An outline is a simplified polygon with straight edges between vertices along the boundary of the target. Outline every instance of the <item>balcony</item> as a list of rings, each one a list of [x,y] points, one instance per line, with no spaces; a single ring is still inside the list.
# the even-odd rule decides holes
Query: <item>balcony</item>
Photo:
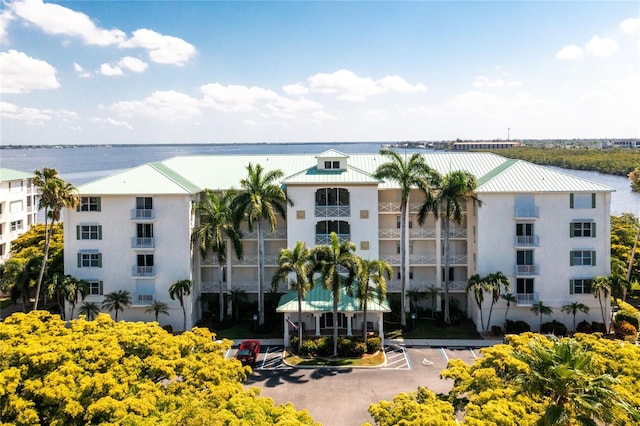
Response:
[[[539,301],[538,293],[518,293],[514,296],[516,296],[517,302],[516,302],[518,306],[530,306]]]
[[[514,245],[517,247],[535,247],[539,246],[539,236],[535,235],[530,235],[528,236],[515,236],[514,241]]]
[[[514,270],[515,275],[518,276],[535,276],[539,275],[539,265],[535,264],[531,264],[533,265],[515,265]]]
[[[415,254],[411,254],[408,256],[409,264],[412,265],[435,265],[436,263],[436,256],[434,255],[425,255]]]
[[[152,209],[132,209],[131,214],[132,221],[133,220],[153,220],[154,218],[154,210]]]
[[[155,246],[155,238],[151,237],[133,237],[132,240],[132,248],[136,248],[145,249],[154,248]]]
[[[409,237],[412,238],[435,238],[436,236],[436,230],[433,228],[428,229],[424,228],[410,228],[409,231]]]
[[[351,215],[350,210],[350,206],[315,206],[315,217],[350,217]]]
[[[263,230],[262,234],[265,240],[287,240],[287,231],[284,229],[277,229],[272,233],[269,228],[268,230]],[[252,231],[243,231],[242,235],[244,239],[249,240],[257,240],[257,232],[255,229]]]
[[[149,294],[139,293],[134,293],[131,298],[132,302],[132,306],[148,306],[152,304],[155,298],[153,293]]]
[[[449,261],[450,265],[466,265],[468,261],[468,256],[466,255],[455,255],[455,254],[449,257]]]
[[[539,210],[537,206],[530,206],[528,207],[515,207],[514,212],[514,217],[517,218],[538,218],[539,216]]]
[[[452,238],[466,238],[467,236],[467,229],[465,228],[450,228],[449,231],[449,237]]]
[[[315,239],[315,244],[318,245],[330,245],[331,243],[331,234],[316,234]],[[350,241],[351,235],[349,234],[337,234],[340,243],[347,241]]]
[[[400,237],[400,229],[398,228],[380,228],[378,231],[378,237],[381,239],[399,239]]]
[[[259,266],[259,257],[256,255],[245,255],[242,259],[238,260],[236,257],[232,257],[231,262],[233,266]],[[278,255],[264,255],[264,262],[265,266],[278,266]],[[218,260],[215,258],[213,264],[218,265]]]
[[[153,266],[133,266],[132,271],[132,275],[135,277],[154,277],[156,274],[155,267]]]

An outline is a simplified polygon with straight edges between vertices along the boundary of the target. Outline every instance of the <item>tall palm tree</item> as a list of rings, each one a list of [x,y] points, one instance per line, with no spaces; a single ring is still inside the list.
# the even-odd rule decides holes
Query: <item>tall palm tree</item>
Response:
[[[324,288],[332,292],[333,306],[333,357],[337,356],[338,324],[337,318],[338,314],[338,304],[342,287],[349,287],[352,285],[357,273],[357,257],[354,253],[356,248],[354,243],[350,241],[345,241],[340,243],[336,232],[331,232],[331,245],[320,245],[313,248],[312,253],[314,265],[314,271],[320,274],[321,281]]]
[[[247,294],[245,290],[236,288],[231,290],[230,296],[231,304],[233,308],[234,316],[235,320],[237,321],[239,317],[239,310],[241,305],[248,302],[248,298]]]
[[[85,315],[88,321],[89,320],[93,320],[100,313],[100,309],[97,303],[91,302],[85,302],[79,307],[78,311],[79,315]]]
[[[131,304],[131,297],[129,291],[123,290],[118,290],[112,292],[105,295],[102,304],[102,308],[106,309],[110,312],[115,310],[115,321],[118,322],[118,311],[124,311],[124,307],[129,307]]]
[[[400,274],[401,282],[401,327],[406,327],[406,275],[407,264],[406,255],[407,237],[406,233],[408,217],[410,196],[411,190],[415,188],[428,191],[431,184],[436,178],[437,173],[426,164],[423,156],[418,153],[414,153],[408,160],[404,158],[396,151],[387,149],[383,149],[379,153],[390,160],[379,166],[374,174],[376,178],[389,180],[395,182],[399,185],[401,194],[400,213],[400,244],[401,270]]]
[[[183,331],[187,331],[187,320],[186,311],[184,303],[184,296],[191,294],[192,283],[190,279],[184,279],[176,282],[171,285],[168,290],[171,300],[179,300],[180,305],[183,311]]]
[[[485,279],[492,297],[491,302],[487,323],[486,329],[488,330],[491,325],[492,310],[495,304],[500,300],[501,290],[504,286],[504,290],[508,292],[510,289],[510,282],[508,278],[500,271],[486,275]]]
[[[551,307],[547,306],[541,301],[539,302],[533,303],[531,310],[534,314],[539,315],[540,321],[540,332],[542,328],[542,319],[543,315],[550,315],[553,313],[553,309]]]
[[[500,296],[506,303],[506,307],[504,319],[504,328],[506,334],[507,326],[507,322],[508,314],[510,307],[512,303],[517,303],[517,299],[516,296],[509,292],[505,294],[503,294]]]
[[[579,302],[573,302],[562,307],[562,311],[573,316],[573,327],[574,333],[576,330],[576,316],[578,312],[587,313],[589,312],[590,308],[584,304]]]
[[[434,285],[431,285],[426,288],[426,293],[429,297],[431,299],[431,303],[432,319],[436,318],[435,317],[436,312],[437,308],[437,297],[440,292],[440,288],[439,288]]]
[[[221,323],[224,318],[224,306],[223,283],[224,270],[227,260],[228,247],[232,245],[237,258],[241,260],[243,252],[242,236],[234,219],[234,214],[231,206],[237,194],[234,190],[223,192],[218,195],[207,189],[203,199],[195,204],[194,210],[199,220],[199,226],[195,228],[191,236],[192,243],[199,248],[202,257],[204,258],[209,248],[215,253],[218,260],[220,270],[219,291],[219,318]]]
[[[444,272],[445,294],[444,321],[446,325],[451,325],[449,292],[450,286],[450,223],[461,224],[464,217],[464,210],[469,200],[482,205],[474,194],[477,185],[475,177],[467,171],[457,170],[449,173],[434,182],[434,189],[425,191],[425,201],[419,210],[418,223],[423,224],[429,212],[433,212],[434,216],[442,219],[442,232],[444,236]]]
[[[380,260],[366,260],[358,257],[358,268],[357,275],[358,285],[356,297],[360,302],[363,310],[363,335],[365,348],[367,344],[368,333],[367,324],[367,309],[369,300],[376,300],[382,303],[386,298],[387,284],[387,279],[391,278],[393,271],[392,267],[387,262]]]
[[[281,249],[278,260],[279,267],[274,274],[272,280],[272,288],[277,289],[279,281],[282,281],[288,284],[290,288],[297,292],[298,306],[298,340],[300,346],[303,338],[302,317],[302,300],[305,298],[307,291],[311,290],[314,286],[312,271],[313,266],[311,258],[311,250],[307,249],[304,241],[298,241],[293,250]]]
[[[467,282],[466,289],[466,293],[472,292],[477,306],[480,313],[480,317],[481,327],[483,334],[485,333],[485,325],[483,317],[483,313],[482,304],[484,300],[484,292],[490,290],[488,284],[485,279],[476,273],[470,277]]]
[[[74,207],[78,204],[79,198],[76,193],[76,189],[72,184],[68,183],[58,176],[58,170],[44,167],[42,171],[38,170],[34,171],[33,185],[40,190],[39,209],[44,209],[45,223],[45,242],[43,259],[37,283],[34,306],[37,310],[40,291],[46,269],[52,233],[55,222],[60,220],[61,212],[64,207]],[[51,218],[51,222],[47,221]]]
[[[21,298],[23,312],[27,312],[30,292],[37,279],[42,259],[39,256],[35,255],[26,259],[16,258],[9,259],[2,267],[2,272],[3,290],[10,289],[11,298],[14,302]]]
[[[248,176],[241,180],[240,184],[243,191],[238,194],[233,203],[236,225],[245,220],[251,232],[255,225],[258,242],[258,260],[259,264],[258,277],[258,309],[259,325],[264,325],[264,282],[265,278],[264,251],[264,238],[262,226],[262,221],[266,219],[272,233],[276,230],[277,223],[276,212],[284,219],[286,216],[286,204],[293,205],[283,188],[275,183],[285,174],[280,170],[274,170],[266,172],[260,164],[254,166],[250,163],[247,167]]]
[[[160,301],[154,299],[152,303],[145,311],[145,312],[154,314],[155,320],[157,323],[160,314],[169,315],[168,304],[164,302]]]
[[[603,322],[606,328],[606,318],[604,308],[602,301],[603,298],[607,298],[611,292],[611,282],[609,277],[603,276],[599,276],[593,280],[591,289],[594,297],[598,298],[599,303],[601,311]]]
[[[73,319],[75,307],[78,301],[85,299],[89,292],[89,284],[86,280],[78,279],[70,275],[65,275],[63,278],[64,295],[64,299],[69,303],[70,307],[70,318],[68,319]]]

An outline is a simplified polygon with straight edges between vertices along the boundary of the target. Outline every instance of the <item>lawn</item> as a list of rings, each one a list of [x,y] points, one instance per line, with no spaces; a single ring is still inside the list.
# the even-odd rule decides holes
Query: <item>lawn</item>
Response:
[[[385,322],[385,338],[390,339],[404,338],[407,339],[481,339],[480,335],[476,330],[475,326],[471,320],[464,320],[455,326],[445,327],[438,325],[435,320],[427,319],[419,319],[407,322],[410,329],[403,332],[398,323],[389,323]]]
[[[304,358],[291,354],[289,351],[283,360],[290,365],[297,366],[311,366],[315,367],[332,366],[356,367],[379,366],[385,363],[384,351],[379,351],[371,355],[365,355],[360,358],[340,358],[336,359],[316,357],[312,358]]]

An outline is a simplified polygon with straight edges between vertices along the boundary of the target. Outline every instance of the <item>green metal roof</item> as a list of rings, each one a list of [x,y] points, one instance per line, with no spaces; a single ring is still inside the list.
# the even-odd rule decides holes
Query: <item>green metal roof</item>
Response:
[[[305,299],[302,302],[302,312],[332,312],[333,308],[333,299],[331,291],[325,289],[318,283],[315,288],[307,292]],[[362,308],[358,300],[348,295],[346,289],[342,288],[340,292],[340,298],[338,304],[338,312],[361,312]],[[285,312],[298,313],[298,308],[297,291],[291,290],[282,296],[276,311],[279,312]],[[380,303],[376,301],[369,300],[367,304],[367,312],[391,312],[387,301]]]
[[[26,179],[34,177],[33,173],[28,173],[12,169],[6,168],[0,168],[0,182],[4,182],[9,181]]]

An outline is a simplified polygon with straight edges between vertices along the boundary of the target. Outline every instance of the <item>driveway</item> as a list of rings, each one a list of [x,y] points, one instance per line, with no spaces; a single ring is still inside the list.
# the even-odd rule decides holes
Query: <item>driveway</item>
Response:
[[[252,386],[260,388],[263,396],[270,397],[278,404],[292,402],[298,410],[307,409],[315,420],[327,426],[345,426],[358,425],[373,421],[367,410],[370,404],[385,400],[390,400],[400,392],[411,392],[416,390],[418,386],[424,386],[437,393],[446,393],[452,388],[452,380],[439,379],[439,374],[446,366],[448,360],[458,358],[470,363],[480,355],[478,349],[461,348],[389,347],[385,348],[390,362],[385,366],[376,368],[292,368],[279,364],[275,360],[277,351],[267,347],[262,349],[258,364],[245,383],[247,387]]]

